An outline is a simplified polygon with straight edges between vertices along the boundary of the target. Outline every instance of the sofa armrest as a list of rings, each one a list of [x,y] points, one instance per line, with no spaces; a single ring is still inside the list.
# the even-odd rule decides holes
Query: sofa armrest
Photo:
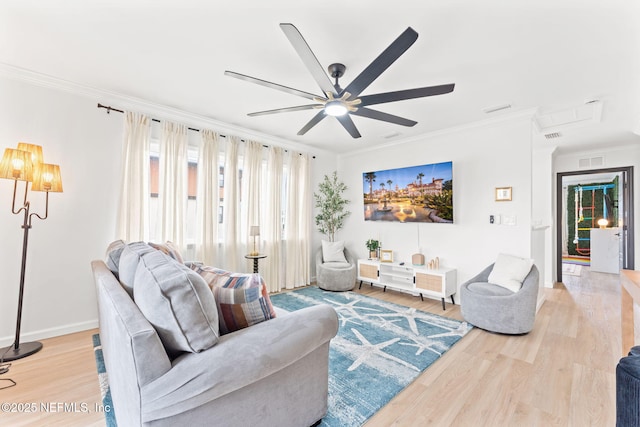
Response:
[[[338,318],[334,309],[327,305],[319,305],[299,310],[223,336],[216,345],[200,353],[191,353],[183,355],[174,360],[171,370],[142,389],[144,405],[143,421],[146,422],[175,415],[192,409],[265,378],[285,368],[325,345],[336,335],[338,327]]]

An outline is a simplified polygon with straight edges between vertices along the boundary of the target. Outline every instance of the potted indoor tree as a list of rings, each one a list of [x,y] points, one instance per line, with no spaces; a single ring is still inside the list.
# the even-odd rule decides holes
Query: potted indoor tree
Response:
[[[337,173],[335,170],[330,177],[325,175],[323,181],[319,184],[318,193],[314,192],[315,206],[319,211],[315,218],[315,222],[319,231],[327,236],[331,242],[335,241],[335,233],[343,227],[345,218],[351,213],[346,208],[350,201],[342,197],[347,187],[343,182],[338,180]]]

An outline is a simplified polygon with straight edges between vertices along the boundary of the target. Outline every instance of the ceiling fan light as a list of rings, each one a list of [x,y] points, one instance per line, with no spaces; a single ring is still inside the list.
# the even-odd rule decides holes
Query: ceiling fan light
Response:
[[[342,116],[347,114],[348,110],[342,101],[338,100],[334,100],[326,103],[324,110],[326,114],[333,116]]]

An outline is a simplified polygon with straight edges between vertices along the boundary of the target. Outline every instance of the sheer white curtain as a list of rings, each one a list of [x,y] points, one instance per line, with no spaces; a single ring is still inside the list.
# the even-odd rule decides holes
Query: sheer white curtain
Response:
[[[254,237],[249,237],[249,231],[252,226],[260,226],[261,222],[261,193],[263,149],[262,144],[252,141],[248,141],[245,145],[243,173],[243,199],[245,223],[242,232],[245,237],[245,248],[252,250]],[[256,239],[256,245],[259,243]]]
[[[198,164],[197,207],[196,248],[196,258],[207,265],[215,265],[218,261],[217,256],[219,212],[219,200],[220,196],[219,179],[219,138],[216,132],[209,130],[202,130]]]
[[[149,234],[149,201],[150,195],[149,186],[149,172],[150,118],[141,114],[130,112],[125,112],[125,134],[123,152],[123,164],[121,180],[121,195],[117,221],[117,236],[126,241],[148,240]]]
[[[186,209],[188,197],[188,159],[187,150],[188,146],[186,125],[164,122],[160,144],[159,175],[159,193],[160,217],[158,222],[160,229],[159,235],[162,242],[168,240],[174,242],[181,251],[185,251]]]
[[[223,214],[224,236],[223,242],[224,248],[224,268],[237,272],[240,257],[238,244],[240,235],[239,231],[240,221],[239,217],[240,213],[240,194],[238,157],[239,145],[238,137],[227,137],[225,151],[224,186],[224,209]]]
[[[310,217],[311,213],[310,200],[310,180],[309,157],[305,154],[294,153],[290,152],[287,182],[287,214],[285,226],[286,236],[285,288],[290,289],[310,284]]]
[[[283,235],[282,209],[283,183],[283,149],[279,147],[269,147],[266,170],[264,190],[265,198],[265,204],[263,208],[264,218],[261,231],[265,246],[263,252],[269,256],[262,262],[261,271],[267,285],[269,292],[277,292],[281,290],[283,286],[283,278],[282,267],[283,259],[282,255]]]
[[[310,269],[311,263],[311,238],[312,216],[312,200],[311,177],[311,159],[308,154],[300,154],[299,159],[299,177],[298,190],[301,194],[300,198],[300,202],[299,220],[300,224],[299,229],[299,237],[301,257],[299,262],[304,266],[301,269],[303,273],[304,285],[310,284],[311,280],[311,273]]]
[[[223,137],[210,130],[201,130],[198,154],[195,209],[189,199],[189,186],[188,127],[166,121],[157,126],[162,126],[158,153],[158,168],[149,168],[152,161],[150,151],[151,119],[143,115],[128,112],[125,116],[125,137],[123,151],[122,189],[117,221],[117,237],[130,241],[155,239],[159,241],[172,240],[182,251],[193,250],[193,246],[186,247],[187,242],[195,244],[195,258],[207,264],[233,271],[250,271],[252,265],[243,258],[253,244],[253,238],[249,236],[250,226],[260,225],[261,252],[268,256],[260,262],[260,270],[271,292],[307,285],[310,281],[311,201],[310,156],[286,151],[279,147],[269,147],[267,152],[260,142],[242,142],[236,136]],[[158,200],[150,207],[151,173],[158,178]],[[221,165],[224,169],[223,185],[219,185]],[[187,228],[187,223],[195,226]],[[222,208],[222,221],[219,216]]]

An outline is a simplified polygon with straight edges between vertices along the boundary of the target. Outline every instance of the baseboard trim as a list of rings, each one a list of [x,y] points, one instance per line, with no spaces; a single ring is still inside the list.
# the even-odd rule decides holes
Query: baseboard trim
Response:
[[[536,313],[538,312],[545,301],[546,300],[546,296],[543,292],[541,296],[539,299],[538,298],[536,309]]]
[[[55,327],[21,334],[20,341],[23,342],[35,341],[59,336],[68,334],[97,328],[99,327],[99,323],[98,319]],[[0,338],[0,347],[5,347],[13,344],[14,336],[4,337]]]

